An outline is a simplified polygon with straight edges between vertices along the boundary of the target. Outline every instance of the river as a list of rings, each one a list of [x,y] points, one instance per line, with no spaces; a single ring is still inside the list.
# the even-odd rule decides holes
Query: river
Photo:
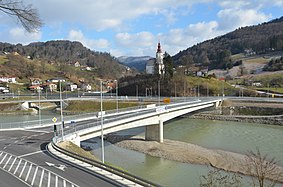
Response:
[[[251,150],[255,150],[257,146],[261,152],[268,155],[270,158],[273,157],[278,161],[280,165],[283,165],[283,143],[282,139],[283,135],[283,127],[279,126],[245,123],[223,121],[203,120],[184,118],[180,118],[164,124],[164,138],[196,144],[208,148],[225,150],[244,154]],[[105,161],[112,164],[119,166],[134,174],[165,186],[178,186],[182,187],[199,186],[200,176],[206,175],[211,168],[203,165],[186,164],[150,156],[137,152],[120,148],[105,141]],[[1,122],[29,120],[37,120],[39,116],[11,116],[0,116]],[[90,143],[82,142],[83,145],[93,147],[93,154],[100,158],[100,138],[95,138],[89,141],[98,143]],[[119,132],[118,134],[131,135],[144,134],[144,128],[137,128]],[[55,116],[59,118],[58,114],[54,114],[47,111],[42,111],[42,119],[50,120]]]
[[[220,149],[244,154],[251,150],[255,151],[257,147],[262,153],[267,154],[269,158],[274,157],[282,166],[283,160],[283,150],[282,152],[283,143],[282,139],[283,135],[283,127],[278,126],[232,122],[222,121],[200,120],[184,118],[180,118],[177,120],[171,121],[164,126],[164,138],[171,139],[196,144],[207,148]],[[154,157],[133,151],[124,149],[105,142],[105,161],[121,167],[135,174],[144,178],[166,186],[199,186],[200,176],[202,175],[206,175],[211,168],[206,166],[181,163]],[[83,143],[88,146],[94,146],[93,154],[100,158],[101,149],[100,148],[100,142],[98,138],[91,140],[98,143],[93,144]],[[138,128],[118,133],[122,134],[139,134],[143,135],[144,128]]]

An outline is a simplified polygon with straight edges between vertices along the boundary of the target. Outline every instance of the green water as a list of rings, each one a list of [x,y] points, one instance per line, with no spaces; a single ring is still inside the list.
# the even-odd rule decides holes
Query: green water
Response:
[[[219,149],[241,153],[246,153],[250,150],[255,150],[257,146],[262,153],[266,153],[271,157],[275,157],[282,166],[283,164],[283,139],[283,127],[266,125],[243,123],[202,120],[196,120],[184,118],[166,124],[164,127],[164,138],[182,141],[199,145],[205,147]],[[126,169],[126,170],[144,178],[166,186],[171,186],[190,187],[199,186],[200,176],[206,174],[211,168],[201,165],[186,164],[154,157],[148,156],[144,154],[114,146],[106,142],[105,151],[105,161],[112,163]],[[90,145],[94,147],[94,154],[100,158],[100,148],[99,139],[94,139],[99,143]],[[138,134],[143,132],[143,128],[142,128],[120,132],[124,134]]]

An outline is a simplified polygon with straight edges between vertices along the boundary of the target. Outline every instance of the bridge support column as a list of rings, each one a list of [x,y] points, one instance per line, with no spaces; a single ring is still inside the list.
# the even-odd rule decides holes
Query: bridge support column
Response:
[[[70,141],[80,147],[80,136],[77,134],[75,134],[75,135],[71,137]]]
[[[157,141],[161,143],[163,143],[163,121],[161,120],[159,120],[159,124],[147,126],[144,128],[146,128],[145,131],[145,140],[153,141]]]

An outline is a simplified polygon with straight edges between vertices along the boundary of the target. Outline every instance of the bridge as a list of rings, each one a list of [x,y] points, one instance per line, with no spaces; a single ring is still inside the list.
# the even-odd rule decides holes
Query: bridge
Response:
[[[218,107],[222,101],[220,98],[208,99],[208,98],[203,100],[188,101],[158,106],[154,105],[149,105],[145,108],[103,116],[99,112],[97,117],[97,121],[79,125],[77,123],[75,128],[68,129],[66,130],[58,129],[57,134],[58,141],[69,140],[76,144],[80,147],[80,142],[91,138],[96,137],[101,135],[101,129],[106,134],[114,132],[128,129],[138,127],[145,126],[145,140],[152,140],[157,141],[163,143],[163,126],[164,122],[191,112],[212,107]],[[88,117],[84,120],[90,120]],[[82,123],[84,119],[80,119]],[[72,122],[76,123],[75,121]]]

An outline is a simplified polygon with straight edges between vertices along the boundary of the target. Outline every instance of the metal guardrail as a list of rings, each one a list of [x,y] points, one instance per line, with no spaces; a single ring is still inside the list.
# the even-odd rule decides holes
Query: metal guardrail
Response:
[[[84,162],[89,164],[93,166],[107,171],[126,179],[131,181],[137,184],[144,186],[158,187],[162,187],[161,185],[157,184],[142,178],[116,168],[103,163],[95,160],[90,159],[72,152],[64,149],[56,145],[56,144],[53,139],[51,143],[53,148],[61,153],[66,155]]]

